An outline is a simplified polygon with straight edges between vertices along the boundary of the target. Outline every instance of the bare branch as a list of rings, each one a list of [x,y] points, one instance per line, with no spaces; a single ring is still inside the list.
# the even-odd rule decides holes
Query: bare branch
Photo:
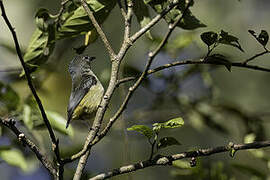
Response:
[[[165,64],[154,69],[149,70],[147,71],[147,75],[149,75],[165,69],[170,68],[176,66],[189,65],[194,64],[198,65],[199,64],[210,65],[208,64],[215,65],[223,65],[224,67],[224,63],[215,61],[204,61],[204,59],[199,59],[201,60],[190,60],[176,61],[172,63]],[[231,63],[231,66],[249,69],[266,72],[270,72],[270,69],[266,68],[260,66],[252,65],[245,64],[241,62],[235,62]],[[118,80],[117,85],[118,86],[123,83],[137,79],[136,77],[128,77]]]
[[[124,18],[125,19],[126,19],[126,15],[127,17],[126,12],[122,5],[121,0],[117,0],[118,5],[120,9],[121,13]]]
[[[52,162],[49,161],[46,156],[42,154],[37,146],[31,140],[26,137],[24,133],[17,129],[17,128],[15,125],[15,120],[10,118],[11,119],[4,119],[0,118],[0,123],[4,125],[4,126],[8,128],[17,136],[18,140],[22,142],[22,143],[30,148],[32,152],[34,152],[36,156],[44,166],[49,172],[50,174],[56,178],[57,176],[57,172],[55,168],[53,167]]]
[[[93,143],[94,144],[96,143],[103,138],[107,134],[109,130],[125,109],[131,97],[134,92],[140,85],[144,78],[147,76],[148,72],[149,69],[156,55],[157,55],[167,42],[171,34],[179,22],[182,20],[191,4],[189,3],[188,3],[182,15],[172,24],[170,24],[167,32],[163,39],[156,49],[148,54],[148,60],[144,70],[141,75],[138,79],[128,90],[128,92],[123,102],[118,110],[115,114],[109,121],[105,128],[104,129]]]
[[[253,60],[258,57],[263,55],[266,54],[270,53],[270,50],[269,52],[266,48],[266,50],[251,57],[247,59],[243,62],[245,64]]]
[[[107,49],[110,56],[111,60],[115,60],[115,56],[116,56],[113,49],[112,48],[105,34],[98,23],[95,17],[94,16],[93,12],[91,11],[88,5],[85,0],[80,0],[82,5],[86,12],[92,23],[96,29],[102,40],[104,44]]]
[[[188,158],[192,158],[206,156],[211,156],[209,155],[225,152],[231,151],[233,148],[235,151],[242,150],[253,149],[257,149],[270,146],[270,140],[266,141],[264,141],[245,144],[236,144],[230,143],[226,146],[221,146],[212,148],[204,149],[200,149],[196,151],[183,152],[183,153],[176,154],[169,156],[164,156],[158,155],[152,160],[148,160],[129,165],[121,167],[105,173],[102,173],[94,177],[89,179],[90,180],[101,180],[116,176],[122,174],[133,172],[142,169],[149,167],[157,166],[161,166],[172,165],[172,162],[178,160]]]
[[[77,167],[76,172],[73,179],[75,180],[79,180],[81,176],[83,170],[86,164],[87,159],[90,153],[91,144],[92,142],[95,138],[101,126],[103,118],[109,102],[115,89],[117,80],[118,78],[119,68],[120,62],[118,61],[112,61],[111,78],[109,84],[109,85],[97,111],[96,116],[91,129],[90,130],[87,136],[83,149],[77,154],[73,155],[71,159],[64,160],[65,162],[69,162],[81,157]]]
[[[127,13],[125,21],[125,29],[124,40],[119,52],[112,64],[111,79],[107,90],[102,100],[91,129],[89,132],[83,148],[80,152],[74,155],[70,158],[64,160],[63,162],[66,163],[70,162],[80,157],[81,158],[78,164],[74,178],[74,180],[80,179],[81,175],[86,163],[88,157],[90,153],[90,148],[98,141],[95,139],[100,139],[101,135],[97,137],[97,134],[101,126],[102,120],[108,104],[113,92],[114,92],[118,78],[119,67],[122,60],[127,51],[132,44],[129,37],[131,22],[133,6],[132,1],[129,1],[128,4]],[[154,25],[174,7],[179,3],[174,2],[170,5],[160,14],[155,17],[149,24],[145,26],[143,31],[138,32],[136,36],[134,36],[133,42],[134,42],[149,29]],[[147,71],[151,64],[153,57],[150,57],[150,63],[148,60]],[[121,112],[116,114],[114,117],[118,118],[118,116],[122,113],[122,109]],[[140,83],[135,83],[136,89]],[[139,80],[141,82],[145,75]],[[89,10],[88,6],[84,8]],[[133,90],[129,91],[129,92],[133,93]],[[90,16],[91,12],[87,14]],[[80,0],[85,3],[84,0]]]
[[[24,71],[28,84],[29,87],[37,103],[43,119],[46,126],[49,132],[50,137],[52,142],[52,148],[56,156],[58,163],[61,164],[61,161],[59,149],[59,144],[58,140],[57,140],[52,128],[48,119],[41,101],[33,85],[31,78],[31,76],[24,61],[21,51],[19,43],[17,38],[16,33],[9,20],[5,12],[5,9],[2,0],[0,0],[0,5],[2,13],[3,18],[9,29],[12,34],[13,39],[15,44],[16,50],[18,56]]]

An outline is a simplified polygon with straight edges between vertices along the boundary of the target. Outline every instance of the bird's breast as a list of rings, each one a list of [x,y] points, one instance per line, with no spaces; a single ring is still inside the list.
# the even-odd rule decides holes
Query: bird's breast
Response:
[[[84,117],[90,118],[94,117],[97,109],[103,96],[104,91],[103,87],[100,83],[96,83],[98,84],[92,86],[89,90],[88,92],[83,98],[79,104],[74,111],[72,119],[85,119]]]

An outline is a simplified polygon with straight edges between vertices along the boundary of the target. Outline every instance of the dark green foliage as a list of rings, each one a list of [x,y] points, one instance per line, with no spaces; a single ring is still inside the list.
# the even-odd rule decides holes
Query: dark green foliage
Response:
[[[201,34],[201,38],[203,42],[209,46],[210,46],[217,42],[218,38],[218,34],[214,32],[210,31],[209,32],[205,32]]]
[[[206,25],[200,22],[192,13],[189,9],[187,11],[186,9],[185,15],[181,21],[176,25],[182,29],[191,30],[202,27],[206,27]],[[165,18],[166,22],[170,24],[171,23],[175,22],[184,11],[186,8],[187,4],[185,0],[180,0],[179,5],[177,6],[166,15]],[[161,13],[163,10],[167,8],[170,2],[171,1],[159,0],[157,1],[153,0],[145,1],[145,3],[149,4],[157,13]],[[193,4],[194,3],[191,3],[191,7]]]
[[[164,137],[160,139],[157,145],[157,149],[161,149],[169,146],[176,145],[181,145],[181,143],[180,143],[173,137]]]
[[[267,45],[269,38],[268,32],[265,30],[261,30],[260,34],[258,35],[254,32],[256,31],[250,30],[248,30],[248,32],[264,47]]]
[[[244,51],[241,46],[239,42],[237,41],[240,40],[236,37],[229,34],[229,33],[222,30],[221,29],[220,35],[219,33],[220,37],[218,41],[219,43],[229,45],[237,48],[241,51],[244,52]]]
[[[82,6],[78,6],[71,1],[66,4],[65,11],[58,16],[53,16],[49,14],[48,10],[43,8],[37,11],[36,16],[35,15],[37,28],[33,34],[30,41],[24,57],[25,62],[27,62],[28,67],[31,72],[35,71],[39,66],[47,62],[49,57],[53,51],[56,41],[60,39],[72,37],[87,33],[89,31],[93,30],[93,26],[90,22],[89,18],[86,13]],[[93,0],[92,2],[88,1],[92,10],[93,10],[99,24],[103,23],[111,11],[114,7],[116,2],[115,0]]]

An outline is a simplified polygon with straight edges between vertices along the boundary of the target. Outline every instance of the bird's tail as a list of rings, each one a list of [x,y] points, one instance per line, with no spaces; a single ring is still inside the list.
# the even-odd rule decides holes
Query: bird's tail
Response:
[[[66,129],[67,129],[69,125],[72,118],[72,114],[68,112],[68,117],[66,125]]]

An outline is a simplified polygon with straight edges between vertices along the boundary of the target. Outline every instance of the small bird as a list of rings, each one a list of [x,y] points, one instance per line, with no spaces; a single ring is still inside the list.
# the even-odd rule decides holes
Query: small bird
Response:
[[[69,124],[72,119],[89,119],[94,117],[104,93],[104,89],[101,83],[91,69],[91,63],[96,57],[91,57],[84,55],[78,55],[69,63],[69,71],[72,81],[72,89],[69,101],[67,112],[68,119],[67,121],[66,128],[68,128]]]

